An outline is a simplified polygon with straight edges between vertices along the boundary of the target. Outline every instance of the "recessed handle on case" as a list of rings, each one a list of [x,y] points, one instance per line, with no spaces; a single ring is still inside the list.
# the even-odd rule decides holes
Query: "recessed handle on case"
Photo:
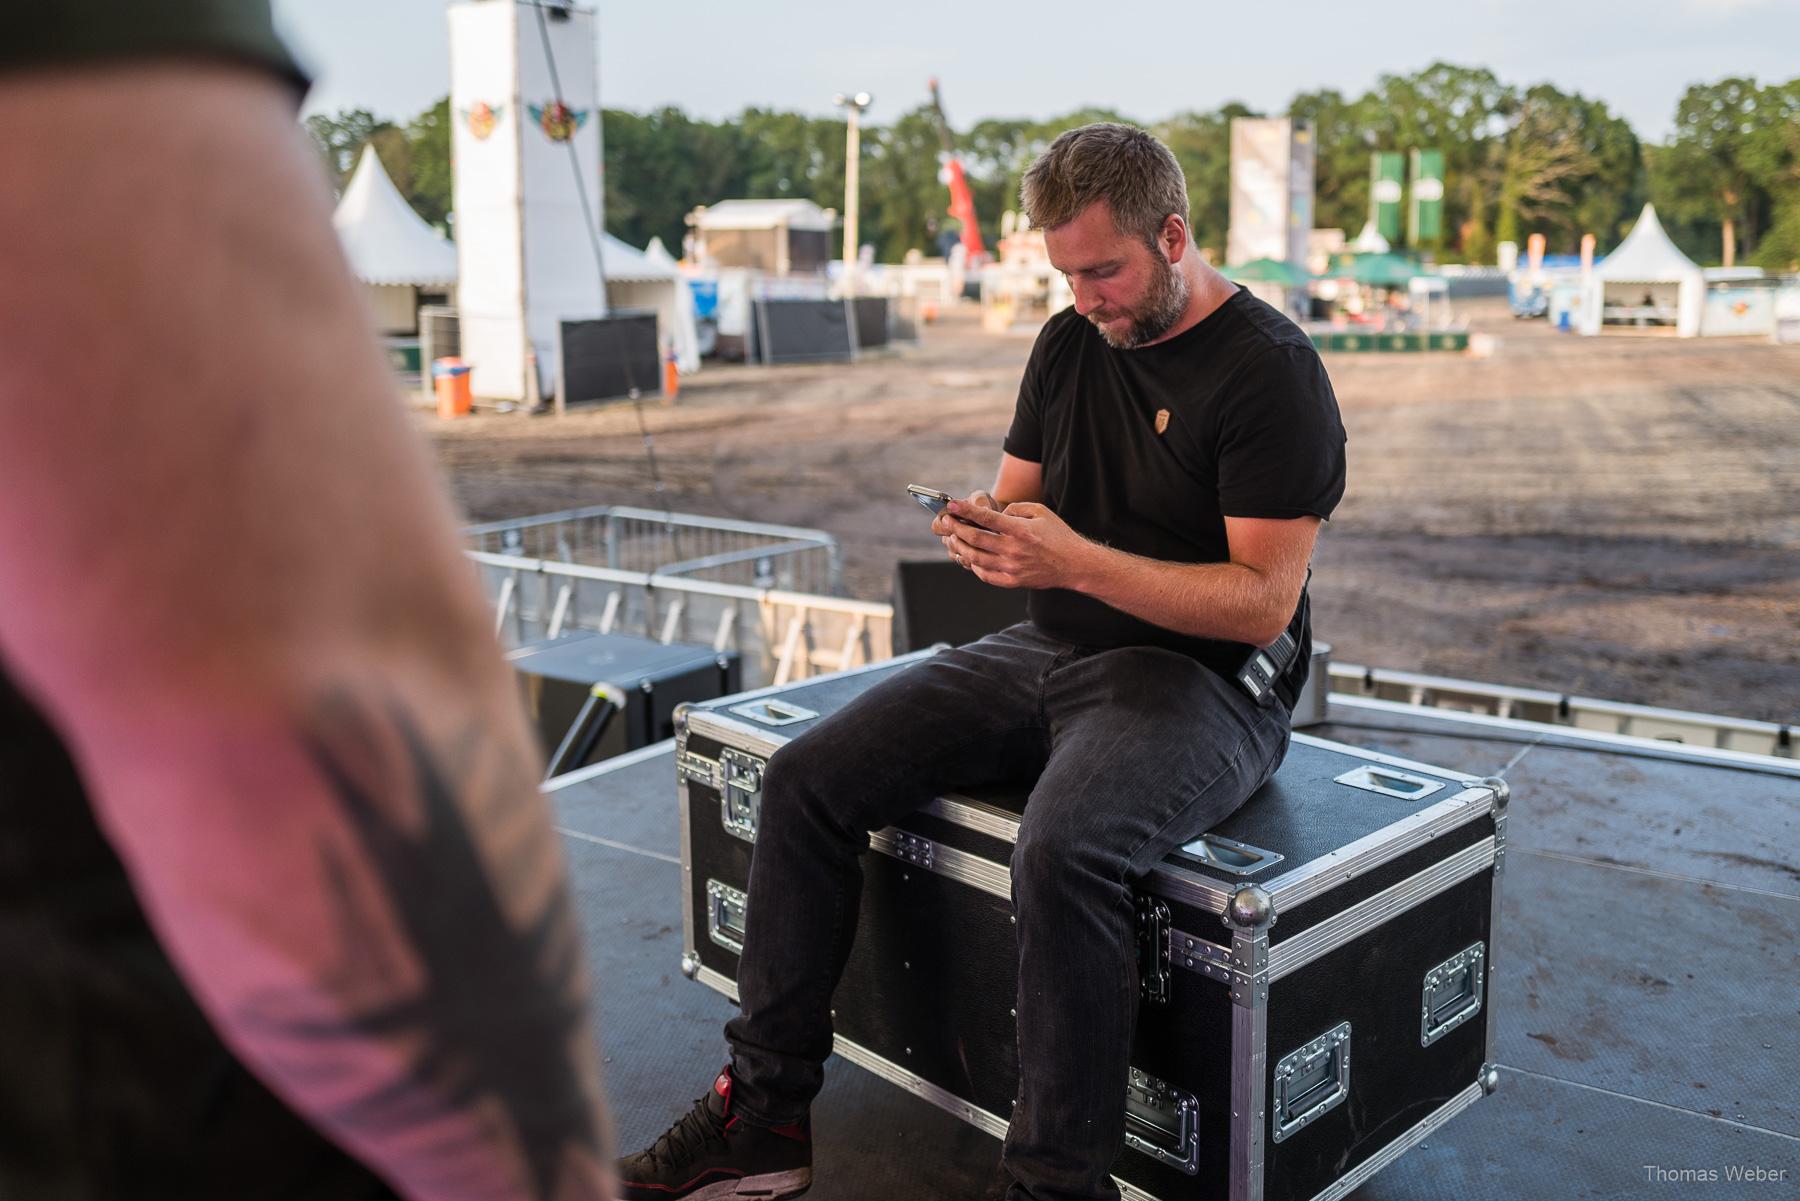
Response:
[[[1476,1015],[1482,1008],[1485,989],[1485,943],[1478,942],[1427,972],[1423,980],[1421,1010],[1421,1046],[1429,1046]]]
[[[1282,854],[1212,834],[1203,834],[1198,838],[1182,845],[1178,852],[1199,860],[1207,866],[1239,876],[1250,876],[1282,860]]]
[[[745,893],[710,878],[707,883],[708,903],[708,933],[713,942],[736,954],[742,955],[745,930],[747,897]]]
[[[766,698],[730,707],[729,711],[768,726],[779,727],[818,717],[817,712],[771,698]]]
[[[1128,1078],[1125,1143],[1130,1147],[1188,1175],[1196,1175],[1199,1167],[1199,1116],[1197,1098],[1190,1093],[1132,1066]]]
[[[723,748],[719,760],[721,816],[724,829],[730,834],[751,842],[756,840],[760,814],[760,804],[765,760],[732,748]]]
[[[1349,1085],[1351,1025],[1345,1022],[1281,1058],[1274,1071],[1273,1141],[1282,1142],[1347,1100]]]
[[[1446,786],[1442,782],[1385,767],[1365,765],[1335,777],[1335,782],[1367,791],[1408,800],[1420,800],[1441,790]]]

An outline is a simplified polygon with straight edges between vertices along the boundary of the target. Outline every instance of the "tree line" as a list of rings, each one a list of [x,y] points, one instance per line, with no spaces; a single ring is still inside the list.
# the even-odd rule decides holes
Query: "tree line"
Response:
[[[1699,262],[1800,267],[1800,77],[1778,85],[1733,77],[1689,87],[1677,105],[1673,133],[1665,144],[1646,143],[1605,102],[1543,83],[1519,88],[1486,70],[1438,62],[1413,74],[1384,74],[1360,97],[1328,89],[1299,93],[1281,112],[1263,113],[1237,103],[1142,124],[1171,147],[1188,177],[1193,232],[1202,247],[1223,248],[1228,220],[1229,126],[1234,117],[1289,116],[1311,121],[1316,135],[1315,226],[1358,233],[1368,213],[1372,151],[1438,148],[1445,154],[1444,234],[1428,249],[1441,261],[1493,262],[1497,243],[1543,233],[1551,253],[1575,253],[1583,233],[1594,232],[1603,253],[1623,238],[1646,200],[1654,201],[1674,241]],[[645,113],[603,109],[605,220],[608,231],[639,247],[655,235],[678,254],[688,213],[697,205],[733,198],[806,198],[830,209],[843,207],[845,144],[843,120],[755,108],[723,121],[706,121],[669,106]],[[887,123],[865,123],[862,135],[861,231],[883,261],[898,261],[910,248],[936,254],[956,223],[946,215],[947,193],[939,178],[939,140],[930,104],[925,101]],[[442,225],[451,216],[450,109],[447,98],[401,125],[359,109],[305,120],[334,185],[341,189],[363,145],[372,141],[395,183],[427,222]],[[989,117],[955,133],[985,238],[993,246],[1003,210],[1016,207],[1019,181],[1028,163],[1062,131],[1094,120],[1133,120],[1110,109],[1082,109],[1047,121]]]

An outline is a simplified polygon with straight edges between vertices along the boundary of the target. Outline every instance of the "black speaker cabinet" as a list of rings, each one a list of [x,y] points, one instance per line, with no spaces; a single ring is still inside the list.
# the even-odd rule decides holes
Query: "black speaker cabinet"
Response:
[[[558,774],[674,736],[673,711],[678,704],[725,697],[741,690],[739,655],[691,644],[665,644],[632,635],[580,632],[563,638],[526,643],[508,654],[523,687],[526,704]],[[586,723],[574,743],[569,739],[579,720]]]
[[[942,642],[959,646],[1026,619],[1027,589],[1006,589],[983,583],[969,571],[948,560],[903,561],[896,565],[894,593],[893,653],[902,654]]]

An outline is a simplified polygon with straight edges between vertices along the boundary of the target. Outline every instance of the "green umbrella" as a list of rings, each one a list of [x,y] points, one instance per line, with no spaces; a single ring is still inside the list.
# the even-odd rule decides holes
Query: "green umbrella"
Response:
[[[1230,278],[1239,281],[1275,283],[1287,287],[1297,287],[1307,282],[1309,276],[1291,263],[1264,257],[1225,270],[1225,274]]]
[[[1399,256],[1390,254],[1370,254],[1358,256],[1350,266],[1348,274],[1350,278],[1359,283],[1379,287],[1402,287],[1421,273],[1411,262]]]

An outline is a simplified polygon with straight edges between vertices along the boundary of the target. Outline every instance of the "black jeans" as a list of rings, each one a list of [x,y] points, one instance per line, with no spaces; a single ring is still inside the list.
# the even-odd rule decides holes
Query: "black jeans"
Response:
[[[1122,1147],[1129,1048],[1138,1004],[1133,884],[1169,851],[1228,817],[1273,773],[1288,747],[1289,716],[1279,705],[1259,706],[1234,685],[1185,655],[1148,646],[1097,650],[1063,644],[1024,622],[975,643],[925,659],[876,686],[774,755],[766,772],[739,977],[741,1013],[727,1025],[736,1082],[734,1104],[749,1120],[774,1125],[799,1119],[819,1090],[832,1042],[830,1003],[856,930],[866,836],[949,790],[1036,775],[1010,862],[1019,947],[1017,1014],[1020,1082],[1003,1156],[1013,1201],[1118,1197],[1109,1173]]]

